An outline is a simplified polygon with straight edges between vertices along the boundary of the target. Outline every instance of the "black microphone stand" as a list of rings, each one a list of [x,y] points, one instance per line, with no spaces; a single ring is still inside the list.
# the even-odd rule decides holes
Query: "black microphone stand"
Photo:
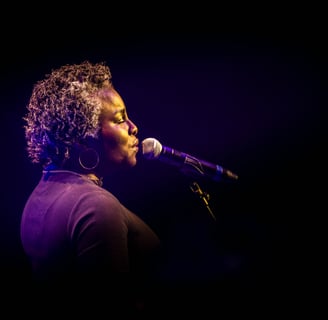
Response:
[[[199,196],[202,201],[205,205],[208,211],[212,218],[216,221],[216,217],[210,207],[209,204],[210,195],[202,190],[197,182],[193,182],[190,184],[190,188],[192,192]]]

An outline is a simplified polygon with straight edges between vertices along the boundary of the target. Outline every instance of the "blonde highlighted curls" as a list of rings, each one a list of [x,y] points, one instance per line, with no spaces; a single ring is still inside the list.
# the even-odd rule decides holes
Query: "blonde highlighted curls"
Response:
[[[97,96],[100,90],[105,87],[112,86],[111,77],[111,73],[109,67],[103,62],[93,64],[87,60],[79,64],[65,65],[53,70],[45,76],[44,80],[38,81],[34,86],[27,108],[27,115],[23,118],[26,122],[24,128],[28,155],[32,163],[38,163],[42,165],[46,165],[52,162],[56,162],[61,161],[66,150],[88,138],[97,138],[99,133],[99,117],[102,106],[100,100]]]

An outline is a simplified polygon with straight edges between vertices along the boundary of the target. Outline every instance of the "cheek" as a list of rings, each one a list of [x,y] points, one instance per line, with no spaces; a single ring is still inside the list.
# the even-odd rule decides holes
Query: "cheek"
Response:
[[[112,152],[125,146],[128,142],[128,133],[124,130],[105,130],[107,131],[103,131],[103,133],[102,138],[104,147],[106,152]]]

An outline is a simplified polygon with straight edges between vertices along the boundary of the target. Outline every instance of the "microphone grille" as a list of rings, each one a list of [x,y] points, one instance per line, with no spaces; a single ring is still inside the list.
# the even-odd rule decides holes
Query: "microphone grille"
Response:
[[[160,142],[154,138],[147,138],[142,141],[142,152],[145,158],[150,159],[158,158],[162,150],[162,146]]]

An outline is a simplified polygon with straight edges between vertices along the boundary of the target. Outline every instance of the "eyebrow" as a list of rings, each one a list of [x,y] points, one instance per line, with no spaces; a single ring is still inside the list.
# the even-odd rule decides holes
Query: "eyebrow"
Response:
[[[126,109],[122,107],[123,108],[120,108],[114,111],[114,115],[115,115],[119,114],[117,113],[126,114]]]
[[[120,108],[120,109],[115,111],[113,114],[113,116],[115,119],[119,117],[124,119],[125,120],[129,119],[128,118],[126,111],[126,109],[124,108]]]

